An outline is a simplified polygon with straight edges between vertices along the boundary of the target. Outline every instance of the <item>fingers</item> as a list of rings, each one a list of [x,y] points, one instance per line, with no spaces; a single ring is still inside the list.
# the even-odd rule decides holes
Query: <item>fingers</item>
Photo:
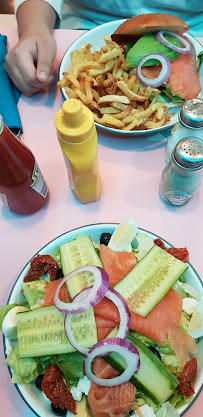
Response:
[[[38,50],[37,71],[37,79],[42,83],[46,82],[48,80],[50,73],[51,66],[56,54],[56,45],[54,40],[52,38],[52,42],[48,44],[46,43],[48,42],[44,41],[38,44]]]
[[[29,97],[30,96],[35,93],[41,90],[42,87],[38,88],[30,85],[25,82],[17,66],[15,68],[14,65],[11,72],[9,64],[6,60],[5,63],[5,68],[10,78],[16,86],[24,95]]]
[[[51,36],[44,39],[43,41],[43,35],[40,39],[28,38],[22,40],[6,55],[5,62],[5,68],[8,74],[11,79],[21,92],[27,96],[29,96],[49,85],[52,81],[53,77],[50,73],[51,65],[56,53],[56,49],[55,42]],[[39,70],[40,74],[42,73],[41,79],[37,77],[38,69],[37,71],[38,65],[40,65]],[[46,76],[42,77],[44,72]]]

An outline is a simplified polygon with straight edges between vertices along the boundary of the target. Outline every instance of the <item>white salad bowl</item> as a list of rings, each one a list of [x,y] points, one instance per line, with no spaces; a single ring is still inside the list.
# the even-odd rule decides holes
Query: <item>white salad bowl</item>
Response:
[[[92,50],[99,50],[105,44],[104,39],[104,35],[108,35],[111,36],[118,26],[122,24],[126,20],[118,20],[110,22],[98,26],[91,30],[90,30],[83,34],[72,43],[65,53],[62,59],[59,70],[59,80],[63,79],[63,72],[68,72],[71,68],[72,61],[71,58],[71,53],[76,50],[80,50],[81,46],[83,43],[92,45]],[[163,131],[172,128],[174,124],[178,121],[178,115],[180,108],[180,106],[174,107],[168,110],[169,113],[175,113],[175,115],[171,117],[170,122],[161,127],[147,130],[140,130],[126,131],[110,127],[105,126],[95,123],[97,127],[107,132],[116,134],[120,134],[130,136],[138,136],[147,134],[147,135]],[[195,48],[197,54],[203,50],[202,45],[194,38],[190,34],[185,34],[188,38],[193,44]],[[65,91],[65,88],[61,88],[61,92],[64,100],[68,99],[68,96]]]
[[[90,236],[94,242],[100,244],[100,237],[103,232],[113,233],[118,224],[106,223],[88,225],[74,229],[63,234],[56,238],[40,249],[37,253],[41,254],[52,254],[56,252],[58,246],[72,240],[80,233],[86,236]],[[25,402],[38,417],[52,417],[55,415],[51,410],[49,402],[45,400],[42,392],[38,390],[33,383],[27,385],[19,384],[15,384],[17,390]],[[203,385],[203,337],[201,341],[198,345],[198,374],[195,383],[195,393],[191,402],[178,409],[180,416],[183,416],[192,405],[200,393]],[[21,293],[21,288],[23,280],[29,269],[31,260],[25,265],[25,266],[17,279],[12,289],[8,300],[8,304],[23,302],[23,297]],[[184,277],[186,282],[191,285],[203,296],[203,285],[201,280],[197,273],[189,262],[189,268],[184,273]],[[5,355],[6,357],[15,345],[13,345],[11,340],[9,340],[4,337],[4,349]],[[138,233],[146,232],[153,240],[160,237],[142,229],[138,229]],[[161,238],[167,248],[172,246],[163,239]],[[34,254],[33,257],[34,257],[38,254]]]

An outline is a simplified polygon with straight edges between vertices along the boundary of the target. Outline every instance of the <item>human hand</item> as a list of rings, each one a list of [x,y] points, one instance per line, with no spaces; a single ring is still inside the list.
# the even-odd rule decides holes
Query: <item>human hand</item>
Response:
[[[27,33],[22,36],[17,44],[5,57],[5,68],[9,76],[17,87],[24,95],[29,96],[38,91],[39,91],[49,85],[53,79],[53,76],[50,72],[52,63],[56,54],[56,43],[49,31],[42,30],[37,32],[32,31]]]

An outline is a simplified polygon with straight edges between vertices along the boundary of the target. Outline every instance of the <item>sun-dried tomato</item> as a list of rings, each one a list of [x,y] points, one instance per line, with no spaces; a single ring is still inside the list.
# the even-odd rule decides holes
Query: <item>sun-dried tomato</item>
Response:
[[[52,364],[53,365],[49,365],[44,375],[41,386],[43,391],[53,404],[58,407],[62,409],[68,409],[71,413],[76,414],[76,410],[75,401],[69,391],[62,377],[62,372],[56,365]]]
[[[168,248],[167,251],[169,253],[175,257],[176,258],[180,260],[185,263],[189,261],[189,253],[186,247],[184,248]]]
[[[190,397],[194,392],[194,383],[196,379],[197,375],[197,360],[196,358],[192,358],[185,366],[182,373],[180,375],[177,379],[179,380],[179,384],[176,389],[180,392],[180,394],[186,397]]]
[[[52,281],[56,279],[59,268],[58,264],[51,255],[37,255],[36,257],[32,259],[28,273],[24,278],[24,282],[29,282],[34,281],[40,278],[44,273],[48,272],[50,276],[50,280]]]
[[[165,248],[163,241],[160,239],[158,238],[154,240],[154,244],[162,248],[162,249],[166,249]]]
[[[184,248],[173,248],[175,247],[170,248],[166,248],[162,240],[160,239],[155,239],[154,242],[154,244],[160,247],[167,252],[183,262],[185,262],[185,263],[189,261],[189,253],[186,247]]]

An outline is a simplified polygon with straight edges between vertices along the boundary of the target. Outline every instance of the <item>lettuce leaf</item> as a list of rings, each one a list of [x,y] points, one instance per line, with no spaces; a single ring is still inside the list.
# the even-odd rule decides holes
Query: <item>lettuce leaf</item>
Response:
[[[167,401],[168,402],[163,403],[161,407],[157,409],[157,411],[155,410],[156,417],[179,417],[179,414],[175,408]]]
[[[69,389],[73,386],[76,386],[79,380],[79,378],[83,378],[84,376],[83,365],[84,355],[78,352],[75,352],[71,353],[58,355],[58,361],[57,365],[61,370],[66,381]]]
[[[25,358],[21,359],[20,357],[18,348],[15,348],[8,356],[5,361],[4,365],[10,366],[13,372],[11,382],[14,383],[18,383],[27,384],[36,379],[36,378],[40,373],[40,369],[37,362],[34,358]]]
[[[177,357],[175,354],[171,354],[159,353],[161,354],[161,358],[163,363],[168,370],[173,373],[176,377],[179,376],[183,369],[184,368],[180,367],[178,358]]]
[[[177,95],[172,95],[172,94],[169,87],[166,86],[166,88],[161,89],[161,92],[166,95],[169,99],[171,101],[175,104],[181,104],[185,101],[181,96]]]
[[[141,37],[127,53],[126,56],[126,63],[129,68],[136,67],[141,59],[147,55],[154,53],[161,54],[165,56],[171,61],[175,60],[180,54],[172,49],[164,45],[156,39],[155,34],[149,33]],[[169,41],[175,46],[181,46],[179,41],[175,38],[171,36],[166,35],[165,38]],[[158,60],[150,59],[143,66],[159,65],[160,63]]]

